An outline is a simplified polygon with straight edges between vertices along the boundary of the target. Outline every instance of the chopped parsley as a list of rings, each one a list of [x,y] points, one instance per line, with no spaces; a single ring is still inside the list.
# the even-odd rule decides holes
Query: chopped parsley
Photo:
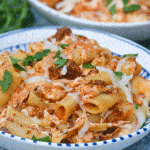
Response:
[[[82,66],[85,68],[93,68],[95,66],[89,63],[86,63]]]
[[[141,7],[141,6],[137,4],[133,4],[129,6],[124,6],[123,9],[124,12],[127,13],[135,11],[140,9]]]
[[[127,56],[130,57],[138,56],[138,54],[125,54],[121,57],[123,58]]]
[[[21,61],[23,60],[19,60],[14,58],[10,56],[11,62],[12,60],[13,67],[21,71],[25,71],[25,69],[21,66],[18,64],[16,64],[20,61]]]
[[[122,0],[123,2],[124,7],[123,5],[123,11],[124,13],[128,13],[134,11],[135,11],[141,8],[142,7],[138,4],[134,4],[127,6],[127,5],[129,1],[130,0]]]
[[[145,125],[145,122],[144,122],[141,127],[142,129]]]
[[[116,75],[119,77],[122,77],[123,75],[123,73],[118,71],[113,71],[115,74]]]
[[[139,105],[137,104],[135,104],[135,109],[138,109],[139,107]]]
[[[103,131],[104,135],[108,134],[106,132],[106,131],[107,130]]]
[[[10,75],[12,74],[7,70],[4,72],[3,79],[4,80],[0,80],[0,85],[2,89],[3,94],[8,88],[10,83],[11,83],[13,76],[14,75]]]
[[[30,63],[35,62],[40,60],[50,52],[50,49],[44,49],[43,52],[38,52],[34,55],[33,56],[31,55],[32,56],[27,55],[26,59],[25,57],[24,60],[22,60],[16,59],[10,56],[10,58],[12,62],[14,68],[16,68],[21,71],[25,71],[25,69],[21,66],[18,64],[16,64],[20,61],[22,61],[22,65],[24,66],[28,66]]]
[[[53,56],[54,59],[60,56],[61,53],[59,49],[58,51],[54,57]]]
[[[63,49],[67,49],[65,48],[71,44],[62,44],[61,42],[60,47]]]
[[[51,142],[50,138],[48,137],[50,136],[48,136],[41,138],[37,138],[39,139],[35,138],[34,134],[31,139],[31,140],[38,141],[47,142]]]
[[[39,61],[40,60],[50,52],[50,49],[46,49],[44,50],[42,51],[44,52],[38,52],[33,56],[34,58],[35,59]]]
[[[114,0],[106,0],[106,6],[107,6]]]
[[[122,0],[123,4],[123,5],[127,5],[129,1],[130,0]]]
[[[81,37],[88,38],[82,35],[78,35],[78,37]]]
[[[57,68],[64,66],[68,60],[69,59],[59,58],[58,60],[53,63],[53,64],[57,65],[56,69]]]
[[[117,11],[116,8],[116,4],[115,4],[112,6],[111,7],[109,10],[109,11],[112,17]]]
[[[35,58],[33,57],[35,56],[30,56],[28,55],[25,59],[24,57],[23,63],[22,61],[23,66],[27,66],[32,62],[36,62]]]

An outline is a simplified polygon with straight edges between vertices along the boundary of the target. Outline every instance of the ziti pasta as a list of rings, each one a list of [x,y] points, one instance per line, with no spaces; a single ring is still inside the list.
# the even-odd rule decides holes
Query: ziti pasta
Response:
[[[93,40],[81,35],[76,35],[68,28],[64,27],[56,30],[58,31],[52,36],[42,41],[30,43],[28,46],[28,52],[20,50],[10,53],[6,51],[0,54],[0,129],[11,134],[30,139],[48,142],[61,143],[78,143],[100,141],[126,135],[141,128],[149,114],[150,90],[150,81],[144,78],[139,75],[142,69],[140,64],[136,60],[137,54],[125,54],[124,56],[120,57],[116,55],[112,55],[109,49],[100,46],[97,41]]]
[[[150,0],[39,0],[39,1],[60,12],[65,14],[84,19],[93,21],[106,22],[116,22],[120,23],[131,22],[142,22],[150,20]]]

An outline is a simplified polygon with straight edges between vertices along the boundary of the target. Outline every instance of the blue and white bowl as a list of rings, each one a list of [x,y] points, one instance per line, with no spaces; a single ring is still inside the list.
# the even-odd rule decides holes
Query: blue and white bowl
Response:
[[[73,144],[66,144],[48,143],[27,139],[9,134],[2,131],[0,131],[0,146],[13,150],[20,150],[24,149],[29,150],[69,150],[73,149],[86,150],[118,150],[123,149],[131,145],[141,139],[145,136],[150,132],[150,119],[143,128],[133,133],[120,137],[113,139],[102,141],[89,143]],[[89,38],[91,38],[97,40],[100,45],[106,48],[109,48],[112,52],[116,54],[121,55],[129,53],[138,53],[138,57],[137,60],[141,65],[143,69],[141,73],[141,75],[145,78],[150,80],[150,51],[136,43],[121,37],[108,33],[100,31],[77,28],[71,28],[72,32],[79,35],[83,35]],[[21,49],[27,51],[28,47],[27,47],[30,42],[34,42],[45,39],[46,38],[54,34],[58,28],[62,28],[57,26],[55,27],[44,27],[36,28],[24,29],[13,31],[3,34],[0,35],[0,52],[7,50],[8,51],[12,52],[17,49]]]
[[[69,26],[86,28],[99,30],[109,32],[135,41],[150,39],[150,20],[148,21],[142,22],[124,23],[107,23],[103,22],[93,21],[88,20],[64,14],[47,6],[46,4],[42,3],[37,0],[29,0],[29,1],[34,8],[48,20],[58,25],[65,26]]]

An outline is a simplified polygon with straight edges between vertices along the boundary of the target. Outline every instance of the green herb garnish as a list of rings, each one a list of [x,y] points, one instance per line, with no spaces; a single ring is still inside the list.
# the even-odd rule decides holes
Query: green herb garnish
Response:
[[[116,4],[114,4],[109,10],[109,11],[112,17],[117,11],[116,8]]]
[[[65,48],[71,44],[62,44],[61,42],[60,47],[63,49],[67,49]]]
[[[130,0],[122,0],[123,2],[123,6],[124,4],[123,9],[124,13],[128,13],[134,11],[135,11],[141,8],[141,6],[137,4],[133,4],[128,6],[127,5],[129,1]]]
[[[88,38],[82,35],[78,35],[78,37],[81,37]]]
[[[93,68],[95,66],[89,63],[86,63],[82,66],[85,68]]]
[[[21,61],[23,60],[19,60],[14,58],[10,56],[11,62],[12,60],[13,67],[21,71],[25,71],[25,69],[21,66],[18,64],[16,64],[20,61]]]
[[[130,57],[138,56],[138,54],[125,54],[121,57],[123,58],[127,56]]]
[[[68,60],[69,59],[59,58],[58,60],[53,63],[54,64],[59,66],[55,67],[58,68],[64,66]]]
[[[14,75],[10,75],[12,74],[7,70],[4,72],[3,79],[4,80],[0,80],[0,85],[2,89],[3,94],[8,88],[10,83],[11,83],[13,76]]]
[[[29,55],[25,58],[24,59],[22,64],[24,65],[22,66],[28,66],[30,63],[35,62],[40,60],[50,52],[50,49],[46,49],[44,50],[42,51],[44,52],[38,52],[34,54],[36,55],[32,56],[33,55],[29,56]]]
[[[144,122],[141,127],[142,129],[145,125],[145,122]]]
[[[118,71],[113,71],[115,74],[116,75],[119,77],[122,77],[123,75],[123,73]]]
[[[54,59],[60,56],[61,53],[59,49],[58,51],[54,57],[53,56]]]
[[[114,0],[106,0],[106,6],[107,6]]]
[[[41,138],[37,138],[39,139],[35,138],[34,134],[31,139],[31,140],[38,141],[47,142],[51,142],[50,138],[48,137],[50,136],[48,136]]]
[[[127,5],[129,1],[130,0],[121,0],[123,1],[123,5]]]
[[[138,10],[142,7],[141,6],[137,4],[135,4],[128,6],[124,6],[123,9],[124,12],[127,13]]]
[[[25,59],[24,57],[23,64],[22,62],[23,66],[27,66],[32,62],[36,62],[35,58],[33,57],[35,56],[30,56],[28,55]]]
[[[18,29],[23,28],[30,26],[33,21],[33,15],[29,9],[30,6],[28,0],[0,0],[0,33],[3,33],[9,31]]]
[[[44,52],[38,52],[33,56],[34,58],[35,59],[39,61],[40,60],[50,52],[50,49],[46,49],[44,50],[42,51]]]
[[[139,105],[137,104],[135,104],[135,109],[138,109],[139,107]]]

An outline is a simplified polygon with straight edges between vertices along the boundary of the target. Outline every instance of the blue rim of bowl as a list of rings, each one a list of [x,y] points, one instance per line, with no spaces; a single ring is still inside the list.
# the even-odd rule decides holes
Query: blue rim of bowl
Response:
[[[12,140],[17,140],[21,142],[22,142],[44,146],[47,146],[61,148],[79,148],[87,147],[107,145],[119,142],[122,142],[126,140],[131,139],[144,134],[146,135],[147,134],[150,132],[150,123],[147,123],[145,126],[135,132],[129,134],[124,136],[111,139],[102,141],[86,143],[73,144],[69,143],[68,144],[64,143],[55,143],[45,142],[35,141],[17,136],[13,135],[10,134],[3,131],[0,131],[0,135],[11,139]],[[150,55],[150,51],[144,47],[134,42],[122,37],[106,32],[93,29],[79,28],[73,27],[69,27],[70,29],[85,30],[100,33],[110,36],[114,38],[132,45],[139,48],[143,51],[144,51]],[[9,36],[13,34],[24,32],[31,30],[36,30],[48,28],[46,29],[57,29],[63,27],[61,26],[47,26],[45,27],[37,27],[21,29],[13,31],[8,32],[6,33],[0,34],[0,39],[4,37]],[[7,49],[7,50],[9,49],[11,53],[12,52],[14,48],[20,48],[20,46],[24,46],[24,50],[28,49],[27,48],[26,45],[30,43],[24,43],[22,44],[14,45],[9,47],[3,48],[5,49],[0,49],[0,53],[1,52]],[[145,75],[142,77],[148,78],[150,77],[150,73],[143,68],[141,75]]]
[[[114,22],[116,23],[106,22],[108,23],[103,22],[93,21],[80,18],[79,18],[72,16],[64,14],[52,8],[41,2],[37,0],[29,0],[29,2],[35,5],[39,8],[43,10],[41,11],[49,12],[53,15],[55,15],[57,17],[62,18],[67,21],[68,20],[74,22],[80,23],[86,25],[100,26],[107,27],[115,27],[113,28],[117,27],[124,28],[131,27],[133,28],[137,26],[141,26],[150,25],[150,19],[149,21],[141,22],[124,23],[118,23]]]

